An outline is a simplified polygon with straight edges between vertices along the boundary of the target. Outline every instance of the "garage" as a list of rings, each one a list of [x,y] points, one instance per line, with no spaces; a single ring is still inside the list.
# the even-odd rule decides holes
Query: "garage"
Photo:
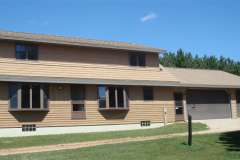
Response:
[[[231,111],[229,103],[229,98],[228,94],[226,90],[217,90],[197,89],[188,89],[186,92],[186,100],[189,114],[193,117],[191,118],[195,120],[206,119],[211,119],[230,118],[231,116]]]
[[[239,89],[236,93],[237,109],[237,117],[240,118],[240,91]]]

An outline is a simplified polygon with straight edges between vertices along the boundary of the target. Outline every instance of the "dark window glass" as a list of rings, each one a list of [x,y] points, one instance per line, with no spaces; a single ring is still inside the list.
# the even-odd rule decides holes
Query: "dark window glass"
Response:
[[[144,100],[153,100],[153,87],[143,87],[144,95]]]
[[[48,101],[49,97],[48,99],[49,95],[49,90],[48,85],[43,85],[43,106],[44,108],[48,108]]]
[[[84,104],[73,104],[73,111],[84,111]]]
[[[106,88],[104,87],[98,87],[98,94],[99,98],[98,96],[99,102],[99,108],[106,108],[106,94],[105,96]]]
[[[176,113],[177,115],[182,114],[183,114],[183,107],[176,107]]]
[[[124,107],[124,100],[123,91],[123,87],[117,87],[117,97],[118,107]]]
[[[71,95],[73,103],[84,103],[84,94],[85,90],[84,92],[85,88],[84,85],[71,85]]]
[[[145,64],[145,54],[138,54],[138,64],[139,66],[143,66],[144,68]]]
[[[18,108],[18,84],[11,84],[10,87],[10,108]]]
[[[115,87],[109,87],[109,107],[116,107],[115,96]]]
[[[26,54],[26,49],[25,45],[16,45],[16,59],[25,59],[26,57],[25,52]]]
[[[30,85],[22,85],[21,88],[21,101],[22,99],[21,107],[24,108],[30,108]]]
[[[40,85],[32,85],[32,108],[40,108]]]
[[[181,93],[175,93],[174,96],[174,100],[178,101],[182,101],[183,99],[183,94]]]
[[[38,47],[36,46],[28,46],[28,59],[31,60],[37,60],[38,56],[37,53],[38,55],[37,51],[38,53]]]
[[[126,108],[129,108],[129,92],[128,87],[125,87],[126,99]]]
[[[133,53],[131,53],[129,54],[130,60],[130,66],[137,66],[137,54]]]

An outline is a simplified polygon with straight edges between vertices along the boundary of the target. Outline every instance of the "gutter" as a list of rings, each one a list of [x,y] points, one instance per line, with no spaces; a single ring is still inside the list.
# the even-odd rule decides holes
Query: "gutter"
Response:
[[[159,54],[162,53],[166,53],[166,50],[160,49],[153,49],[135,48],[128,47],[114,46],[107,45],[89,44],[84,43],[68,42],[61,41],[47,40],[34,39],[26,38],[12,37],[0,36],[0,39],[5,40],[15,40],[19,41],[36,42],[43,43],[56,44],[67,45],[76,46],[89,47],[102,48],[122,50],[135,51],[143,51],[153,53]]]

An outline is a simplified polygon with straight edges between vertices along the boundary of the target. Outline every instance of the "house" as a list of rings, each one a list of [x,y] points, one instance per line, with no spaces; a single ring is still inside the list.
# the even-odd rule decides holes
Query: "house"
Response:
[[[158,54],[166,52],[166,50],[144,46],[132,43],[126,43],[67,37],[25,33],[4,31],[0,31],[0,137],[6,137],[53,134],[84,132],[92,132],[137,129],[150,128],[163,126],[163,108],[167,108],[167,122],[187,121],[187,110],[195,119],[228,118],[236,118],[240,115],[237,103],[240,103],[239,97],[240,77],[220,71],[169,68],[161,66],[158,61]]]

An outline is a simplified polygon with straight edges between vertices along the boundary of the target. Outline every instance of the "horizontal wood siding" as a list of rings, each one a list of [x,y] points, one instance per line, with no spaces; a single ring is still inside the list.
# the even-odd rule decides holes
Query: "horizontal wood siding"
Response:
[[[168,114],[168,122],[175,122],[174,103],[172,95],[172,87],[154,87],[154,95],[155,101],[143,101],[143,96],[142,87],[136,86],[129,86],[130,111],[97,111],[97,85],[86,85],[86,103],[87,119],[71,119],[70,91],[70,85],[66,84],[50,84],[50,112],[8,112],[8,107],[7,103],[4,104],[0,103],[0,128],[10,127],[20,127],[25,124],[35,124],[39,127],[56,126],[68,126],[91,125],[96,125],[119,124],[138,124],[138,122],[140,126],[140,121],[151,121],[151,123],[163,122],[163,108],[167,108]],[[0,82],[0,90],[2,94],[7,94],[7,83]],[[6,102],[8,96],[5,95],[2,99]],[[61,91],[57,88],[62,85],[63,89]]]
[[[232,117],[233,119],[237,119],[237,106],[236,97],[236,93],[237,89],[228,89],[229,93],[230,91],[231,97],[231,101],[232,113]]]
[[[118,51],[98,49],[90,49],[78,47],[64,47],[56,45],[42,45],[42,44],[38,46],[39,50],[38,54],[40,59],[36,61],[30,60],[15,60],[15,43],[0,42],[0,65],[1,71],[0,75],[19,76],[49,77],[81,78],[100,79],[130,80],[137,80],[160,81],[179,81],[168,72],[161,72],[158,67],[158,55],[152,54],[146,54],[146,67],[129,67],[129,59],[128,52],[124,51]]]

